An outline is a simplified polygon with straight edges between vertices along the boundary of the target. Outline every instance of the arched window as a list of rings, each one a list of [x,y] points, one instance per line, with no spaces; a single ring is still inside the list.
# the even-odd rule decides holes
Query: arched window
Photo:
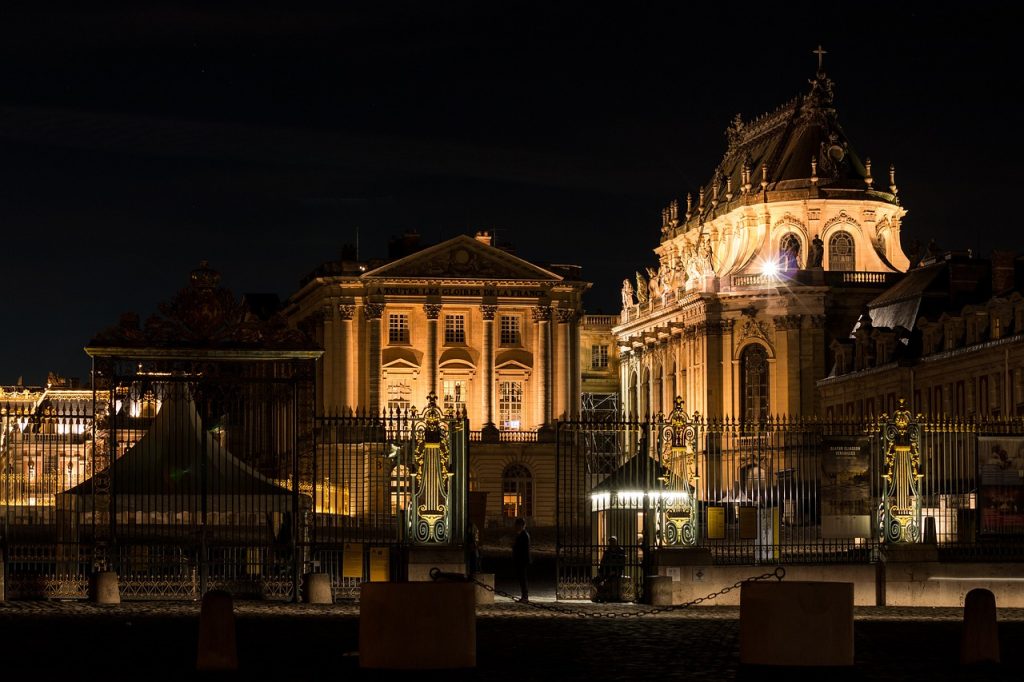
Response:
[[[791,232],[784,235],[780,242],[779,256],[780,268],[787,270],[792,270],[800,268],[800,241],[796,234]]]
[[[842,231],[838,231],[830,238],[829,245],[829,269],[833,271],[851,271],[856,269],[855,251],[855,247],[853,239],[849,232]]]
[[[656,369],[654,383],[653,387],[652,414],[657,414],[662,412],[662,400],[664,384],[663,381],[663,370],[660,364]]]
[[[669,391],[670,399],[674,406],[674,399],[678,396],[677,381],[677,368],[675,363],[673,363],[672,370],[669,379],[670,384],[669,387]]]
[[[769,382],[767,353],[763,346],[756,344],[751,344],[745,348],[741,355],[742,407],[743,418],[748,422],[754,422],[764,420],[769,416],[769,395],[768,390]]]
[[[502,513],[504,518],[511,520],[521,517],[525,518],[532,515],[532,502],[533,484],[531,471],[524,465],[520,464],[509,464],[502,473]]]

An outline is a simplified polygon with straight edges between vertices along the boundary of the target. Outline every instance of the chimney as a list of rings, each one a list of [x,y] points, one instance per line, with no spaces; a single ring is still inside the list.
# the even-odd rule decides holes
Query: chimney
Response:
[[[492,236],[489,231],[483,230],[485,231],[476,231],[475,239],[489,246],[493,245],[492,244]]]
[[[1012,252],[1000,251],[993,251],[991,255],[992,269],[991,273],[992,281],[992,291],[993,295],[1000,295],[1012,291],[1015,287],[1015,266],[1016,254]]]

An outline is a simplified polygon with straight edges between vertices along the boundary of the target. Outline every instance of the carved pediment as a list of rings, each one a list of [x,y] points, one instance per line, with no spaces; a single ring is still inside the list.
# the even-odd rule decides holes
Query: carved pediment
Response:
[[[364,274],[363,278],[433,278],[561,281],[561,277],[504,251],[463,235],[454,238],[405,257]]]

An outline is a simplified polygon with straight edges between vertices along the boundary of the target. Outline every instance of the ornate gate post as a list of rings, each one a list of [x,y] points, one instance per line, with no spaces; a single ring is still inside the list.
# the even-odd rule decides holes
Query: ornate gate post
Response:
[[[697,494],[699,475],[695,450],[696,434],[695,424],[698,414],[694,413],[692,421],[683,408],[684,400],[677,396],[674,400],[674,406],[667,423],[661,423],[661,471],[659,477],[658,521],[661,544],[673,546],[693,546],[698,543],[700,524]]]
[[[878,524],[881,543],[899,544],[920,542],[922,534],[920,451],[920,427],[917,420],[912,420],[905,399],[901,398],[897,409],[891,418],[885,413],[879,419],[879,428],[881,432],[883,457],[882,481],[883,485]]]
[[[464,462],[453,461],[451,446],[452,436],[466,437],[463,429],[453,429],[454,420],[446,419],[437,403],[437,396],[432,392],[428,397],[428,405],[414,425],[415,447],[412,466],[412,494],[409,519],[409,536],[414,544],[433,545],[460,543],[463,523],[456,515],[464,511],[462,490],[465,486]],[[456,447],[460,460],[465,458],[465,447]]]

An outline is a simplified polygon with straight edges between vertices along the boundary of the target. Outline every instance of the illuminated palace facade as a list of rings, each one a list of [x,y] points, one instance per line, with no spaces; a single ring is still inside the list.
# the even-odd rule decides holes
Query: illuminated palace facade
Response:
[[[474,442],[470,464],[471,514],[478,525],[505,525],[521,515],[535,525],[553,525],[556,512],[554,422],[580,415],[582,392],[611,394],[607,379],[617,377],[614,361],[615,349],[608,317],[584,320],[581,297],[591,284],[581,281],[578,266],[538,266],[492,244],[490,235],[482,232],[473,237],[464,235],[421,249],[414,234],[407,235],[388,261],[343,260],[319,267],[291,298],[287,313],[292,323],[306,328],[325,351],[317,369],[317,402],[323,415],[399,413],[410,406],[421,410],[433,392],[441,408],[466,412]]]
[[[386,263],[344,261],[319,268],[291,298],[290,319],[309,328],[326,351],[318,371],[318,401],[326,414],[425,405],[429,394],[434,393],[444,408],[464,410],[474,428],[492,433],[537,431],[551,426],[555,419],[577,414],[580,393],[579,338],[582,293],[591,285],[578,279],[579,268],[572,266],[539,267],[491,244],[491,236],[481,232],[477,237],[459,236]]]
[[[621,354],[621,385],[623,404],[629,416],[669,413],[675,394],[686,400],[686,409],[708,416],[758,420],[775,414],[806,415],[817,413],[816,381],[826,376],[829,340],[847,335],[862,306],[902,276],[910,265],[900,243],[901,222],[907,212],[898,200],[894,169],[891,165],[882,182],[873,178],[871,161],[857,156],[839,124],[833,102],[833,84],[820,67],[808,90],[775,111],[748,122],[737,116],[727,130],[728,148],[708,182],[686,198],[685,211],[675,201],[664,210],[660,242],[654,249],[657,267],[638,268],[634,277],[623,281],[621,318],[614,330]]]

